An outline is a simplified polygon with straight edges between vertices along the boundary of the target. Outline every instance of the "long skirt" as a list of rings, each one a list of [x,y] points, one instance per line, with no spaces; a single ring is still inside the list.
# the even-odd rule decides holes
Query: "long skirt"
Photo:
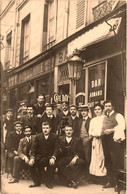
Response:
[[[97,176],[105,176],[107,172],[107,171],[104,164],[105,160],[104,162],[104,156],[102,144],[102,141],[100,137],[98,138],[94,137],[92,143],[92,150],[91,157],[91,161],[89,169],[90,174]]]

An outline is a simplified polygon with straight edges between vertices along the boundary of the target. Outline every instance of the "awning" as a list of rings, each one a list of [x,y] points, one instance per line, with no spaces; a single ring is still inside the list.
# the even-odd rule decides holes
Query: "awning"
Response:
[[[86,32],[72,41],[68,44],[68,56],[72,54],[75,49],[79,49],[79,50],[92,44],[112,37],[119,33],[118,32],[121,23],[122,17],[116,17],[118,18],[113,18],[103,22],[95,27]]]

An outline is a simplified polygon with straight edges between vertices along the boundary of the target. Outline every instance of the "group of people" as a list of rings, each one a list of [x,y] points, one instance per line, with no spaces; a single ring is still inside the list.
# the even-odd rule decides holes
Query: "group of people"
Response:
[[[40,94],[37,99],[38,103],[35,105],[28,105],[23,113],[18,116],[16,122],[13,123],[10,115],[11,109],[7,110],[7,117],[5,121],[6,127],[5,149],[8,157],[8,171],[12,174],[12,178],[9,183],[19,182],[20,171],[22,164],[26,164],[30,168],[32,179],[34,184],[30,185],[29,188],[40,186],[42,174],[46,166],[45,186],[49,188],[53,188],[53,181],[56,168],[58,169],[59,178],[66,186],[76,188],[78,186],[81,176],[89,183],[95,182],[99,176],[104,178],[104,183],[103,188],[114,187],[117,192],[118,171],[121,166],[121,160],[120,156],[121,152],[121,142],[123,142],[125,138],[125,122],[124,117],[119,113],[115,113],[111,100],[106,100],[103,105],[99,104],[95,104],[94,109],[94,116],[91,120],[89,116],[89,108],[86,104],[79,107],[73,104],[69,106],[67,102],[62,102],[61,109],[56,111],[55,115],[51,104],[45,102],[45,98],[43,94]],[[10,120],[10,125],[8,124]]]

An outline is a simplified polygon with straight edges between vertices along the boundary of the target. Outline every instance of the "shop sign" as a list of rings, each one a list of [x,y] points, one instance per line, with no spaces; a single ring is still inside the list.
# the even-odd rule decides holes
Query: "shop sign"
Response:
[[[69,79],[69,75],[68,66],[69,65],[65,64],[58,67],[58,82],[61,82]]]
[[[90,104],[90,106],[94,106],[95,103],[100,102],[104,100],[105,84],[105,66],[106,62],[101,62],[103,63],[100,63],[94,66],[90,67],[89,66],[88,73],[88,101]]]
[[[67,94],[60,94],[56,93],[53,95],[52,102],[53,102],[57,103],[65,101],[68,102],[69,100],[69,95]]]
[[[59,65],[67,61],[67,48],[66,47],[62,49],[56,54],[56,65]]]

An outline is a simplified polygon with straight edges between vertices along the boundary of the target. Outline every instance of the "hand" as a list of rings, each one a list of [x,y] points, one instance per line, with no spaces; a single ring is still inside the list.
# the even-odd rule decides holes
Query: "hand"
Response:
[[[33,166],[34,162],[35,162],[34,159],[30,159],[29,164],[31,166]]]
[[[53,158],[52,157],[49,161],[50,166],[51,165],[54,165],[55,163],[55,159]]]
[[[105,135],[108,135],[114,132],[114,129],[106,129],[104,132]]]
[[[24,159],[26,164],[29,164],[29,160],[26,156]]]
[[[43,116],[40,114],[38,114],[37,117],[40,118]]]
[[[79,157],[74,157],[69,164],[69,166],[72,165],[74,165],[76,162],[78,158]]]
[[[16,151],[13,152],[15,153],[13,154],[18,155],[18,152]]]

